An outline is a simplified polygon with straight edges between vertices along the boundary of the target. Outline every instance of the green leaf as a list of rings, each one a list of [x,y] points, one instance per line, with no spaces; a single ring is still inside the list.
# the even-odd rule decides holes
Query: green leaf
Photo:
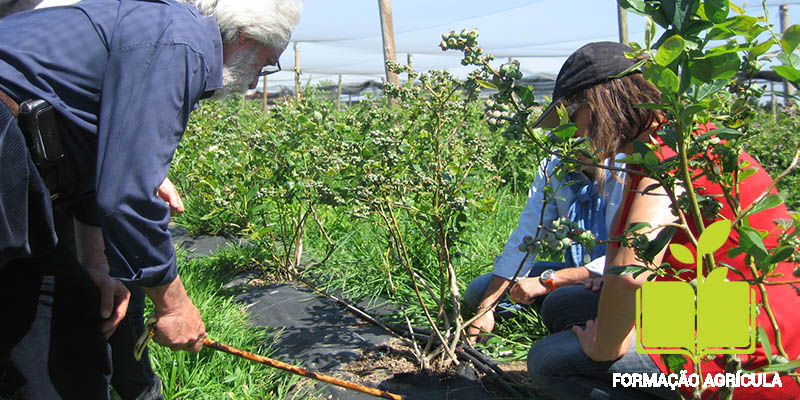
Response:
[[[729,13],[730,9],[729,4],[729,0],[705,0],[703,4],[705,13],[707,18],[712,21],[716,23],[721,23],[725,21]]]
[[[692,64],[692,75],[703,82],[708,83],[718,79],[729,79],[735,76],[739,69],[740,59],[736,52],[726,53],[702,59],[696,59]]]
[[[644,228],[648,228],[652,225],[646,222],[635,222],[637,223],[633,223],[630,225],[625,229],[625,233],[629,233],[638,231],[639,230]]]
[[[693,12],[699,4],[697,0],[664,0],[662,3],[662,11],[679,32],[682,32],[683,30],[688,24],[691,19]]]
[[[652,83],[663,92],[669,94],[676,94],[680,83],[678,78],[673,71],[659,65],[650,64],[645,67],[643,73],[645,78]]]
[[[792,53],[797,47],[800,43],[800,25],[792,25],[783,32],[781,40],[781,46],[784,52],[788,54]]]
[[[762,237],[757,231],[751,228],[741,227],[743,228],[739,228],[740,236],[740,247],[744,248],[747,253],[755,258],[755,260],[759,263],[769,257],[769,254],[764,246]]]
[[[677,243],[672,243],[669,247],[671,254],[680,262],[686,264],[694,264],[695,262],[694,256],[689,249],[685,246],[681,244]]]
[[[677,354],[662,354],[661,357],[662,362],[666,365],[669,370],[676,373],[680,371],[685,370],[685,366],[687,362],[685,356]]]
[[[775,43],[772,39],[768,39],[762,43],[752,47],[749,51],[749,55],[751,59],[755,59],[767,52]]]
[[[697,92],[698,100],[702,100],[708,97],[717,93],[726,88],[727,84],[727,80],[716,80],[711,83],[701,85]]]
[[[797,69],[789,65],[785,65],[781,66],[773,66],[773,70],[781,76],[789,81],[794,82],[800,82],[800,70]]]
[[[790,246],[783,246],[778,248],[777,248],[769,258],[767,262],[769,264],[775,264],[785,260],[789,258],[794,253],[795,249]]]
[[[717,26],[723,27],[737,34],[743,35],[750,31],[750,29],[758,23],[759,19],[755,17],[746,15],[739,15],[733,17],[722,23]]]
[[[706,110],[707,108],[708,107],[702,104],[693,104],[683,109],[685,110],[682,110],[680,115],[681,119],[689,118],[691,116]]]
[[[665,67],[675,60],[683,53],[685,45],[684,39],[679,35],[674,35],[663,42],[656,53],[655,62],[660,65]]]
[[[772,364],[761,368],[758,370],[765,372],[773,372],[792,371],[800,368],[800,360],[795,360],[788,363],[778,364]]]
[[[626,266],[615,266],[608,269],[605,273],[616,275],[623,275],[632,274],[648,268],[642,266],[636,265],[628,265]]]
[[[619,6],[626,10],[635,12],[636,13],[644,15],[645,11],[646,5],[644,0],[619,0]]]
[[[534,105],[535,105],[535,101],[533,92],[530,87],[526,86],[518,86],[514,88],[514,91],[517,95],[526,109]]]
[[[482,87],[488,89],[495,90],[499,90],[497,86],[490,82],[485,80],[477,79],[477,83]]]
[[[782,197],[778,194],[770,194],[762,200],[755,205],[748,215],[753,215],[765,210],[773,208],[778,206],[783,203]]]
[[[740,183],[752,176],[757,172],[757,168],[747,168],[743,170],[742,169],[739,175],[739,179]]]
[[[654,152],[650,151],[651,152],[646,153],[643,161],[644,165],[648,167],[652,167],[656,166],[660,164],[660,161]]]
[[[570,138],[576,133],[578,128],[575,124],[569,123],[570,124],[561,125],[554,130],[553,130],[551,135],[556,137],[560,142],[565,142]]]
[[[678,228],[674,226],[666,226],[660,230],[656,237],[648,243],[647,250],[643,253],[643,257],[647,260],[651,260],[663,249],[664,249],[671,240]]]
[[[697,251],[698,257],[708,254],[712,254],[726,242],[730,234],[731,228],[731,221],[727,220],[720,220],[708,226],[698,240]]]

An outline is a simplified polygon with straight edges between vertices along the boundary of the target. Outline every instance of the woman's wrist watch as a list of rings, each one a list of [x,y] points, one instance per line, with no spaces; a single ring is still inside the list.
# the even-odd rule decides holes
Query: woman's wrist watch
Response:
[[[551,269],[546,269],[548,270],[543,271],[539,277],[541,283],[549,292],[555,290],[557,287],[554,281],[555,270]]]

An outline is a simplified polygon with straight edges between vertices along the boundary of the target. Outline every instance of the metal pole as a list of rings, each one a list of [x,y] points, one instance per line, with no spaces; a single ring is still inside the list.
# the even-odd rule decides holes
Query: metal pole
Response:
[[[379,11],[383,42],[384,62],[392,61],[396,61],[396,53],[394,39],[392,13],[390,0],[378,0],[379,4]],[[399,79],[398,75],[390,71],[385,64],[386,81],[399,86]],[[394,99],[389,98],[390,104],[394,105],[395,103]]]
[[[625,9],[618,5],[618,19],[619,39],[620,43],[624,44],[628,44],[628,32],[627,17],[627,13]]]
[[[337,95],[337,109],[341,111],[341,106],[342,86],[342,74],[339,74],[338,86]]]
[[[780,18],[780,23],[781,33],[783,33],[789,28],[790,24],[789,7],[785,4],[779,6]],[[797,92],[795,87],[790,84],[785,78],[783,81],[785,97],[784,102],[785,106],[790,106],[794,104],[794,100],[788,96],[795,96]]]
[[[295,87],[296,99],[301,99],[300,84],[300,67],[299,46],[299,42],[294,42],[294,46],[295,64],[294,68],[295,76]]]

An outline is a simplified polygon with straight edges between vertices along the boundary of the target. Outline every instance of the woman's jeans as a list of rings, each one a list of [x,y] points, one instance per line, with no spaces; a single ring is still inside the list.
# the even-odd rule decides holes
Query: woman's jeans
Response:
[[[542,319],[552,334],[535,342],[528,355],[528,372],[535,386],[550,397],[557,399],[679,399],[678,392],[667,388],[636,388],[612,387],[612,373],[661,373],[649,355],[637,354],[634,341],[624,356],[614,361],[602,362],[593,361],[585,355],[571,327],[575,325],[584,325],[586,320],[596,318],[600,292],[594,292],[579,285],[561,287],[546,296],[541,308]]]

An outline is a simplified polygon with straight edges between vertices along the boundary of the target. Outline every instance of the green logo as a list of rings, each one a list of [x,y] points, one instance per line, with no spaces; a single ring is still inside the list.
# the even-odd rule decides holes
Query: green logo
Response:
[[[687,282],[647,282],[636,292],[636,337],[637,352],[644,354],[685,354],[696,361],[708,354],[749,354],[755,351],[756,321],[755,292],[751,290],[747,282],[726,282],[727,268],[717,268],[703,278],[703,255],[711,254],[724,244],[731,231],[731,221],[723,220],[714,223],[707,228],[698,240],[696,264],[698,272],[696,290]],[[677,260],[686,264],[695,263],[695,257],[688,248],[680,244],[670,244],[670,251]]]

